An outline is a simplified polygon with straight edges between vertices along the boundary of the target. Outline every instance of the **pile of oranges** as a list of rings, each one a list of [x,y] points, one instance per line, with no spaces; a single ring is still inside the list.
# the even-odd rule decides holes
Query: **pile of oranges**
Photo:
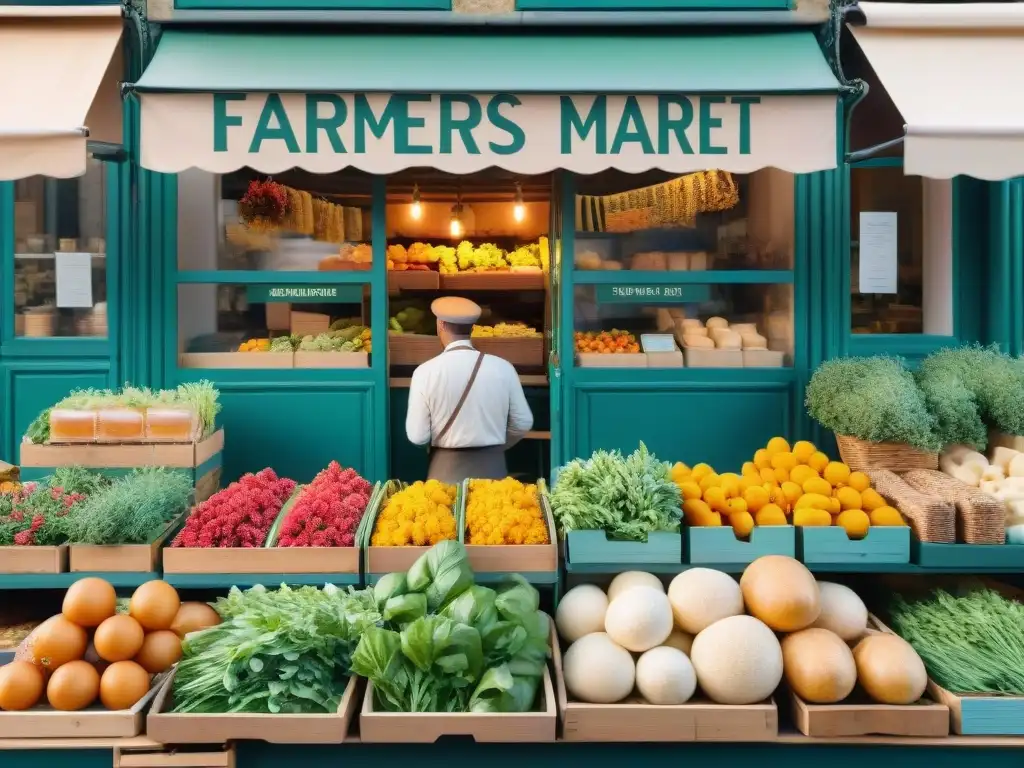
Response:
[[[605,354],[640,353],[640,348],[636,338],[631,332],[612,329],[611,331],[589,332],[581,332],[577,331],[574,335],[575,350],[579,353],[601,353]]]
[[[271,340],[268,338],[252,338],[240,344],[237,351],[240,352],[270,352]]]

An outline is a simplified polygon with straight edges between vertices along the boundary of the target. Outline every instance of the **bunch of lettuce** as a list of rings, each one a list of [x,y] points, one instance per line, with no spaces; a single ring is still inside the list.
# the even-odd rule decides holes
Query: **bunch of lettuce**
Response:
[[[549,653],[550,619],[539,610],[539,594],[521,577],[496,590],[475,585],[464,545],[453,541],[442,541],[421,557],[407,573],[387,574],[373,589],[376,607],[383,619],[380,625],[366,629],[352,655],[352,671],[373,682],[376,708],[397,712],[523,712],[533,710]]]

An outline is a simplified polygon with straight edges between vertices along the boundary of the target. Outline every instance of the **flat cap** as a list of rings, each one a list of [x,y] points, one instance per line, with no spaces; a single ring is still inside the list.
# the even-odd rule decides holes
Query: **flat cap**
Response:
[[[454,324],[467,325],[473,324],[480,318],[482,310],[475,302],[461,297],[442,297],[433,301],[431,305],[431,312],[441,321]]]

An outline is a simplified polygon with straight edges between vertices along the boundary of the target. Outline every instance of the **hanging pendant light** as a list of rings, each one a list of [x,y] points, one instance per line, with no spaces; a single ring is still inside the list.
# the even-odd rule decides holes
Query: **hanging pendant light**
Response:
[[[524,221],[526,217],[526,211],[521,184],[517,181],[515,185],[516,189],[513,208],[513,217],[516,222],[520,223]]]
[[[412,195],[412,202],[410,208],[410,214],[411,218],[418,221],[422,218],[423,208],[420,197],[420,192],[417,184],[414,184],[414,187]]]

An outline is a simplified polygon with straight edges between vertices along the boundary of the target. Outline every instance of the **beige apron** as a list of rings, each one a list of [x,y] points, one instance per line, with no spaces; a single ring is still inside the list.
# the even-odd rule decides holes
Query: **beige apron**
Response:
[[[507,476],[507,468],[505,460],[505,449],[503,445],[457,449],[440,448],[432,445],[430,449],[430,459],[428,478],[448,484],[457,484],[466,479],[501,479]],[[475,382],[485,355],[470,347],[457,347],[444,352],[469,351],[478,352],[478,357],[467,383],[456,405],[447,421],[435,438],[439,441],[448,433],[456,421]]]

